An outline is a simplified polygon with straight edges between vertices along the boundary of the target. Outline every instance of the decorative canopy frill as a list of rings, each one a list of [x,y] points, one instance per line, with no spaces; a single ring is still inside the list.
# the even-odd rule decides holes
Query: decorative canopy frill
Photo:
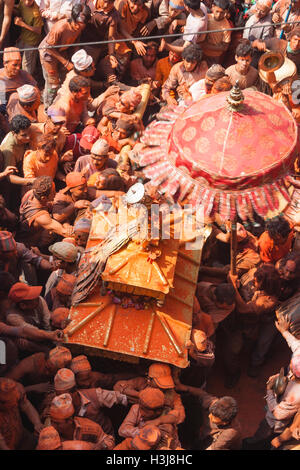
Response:
[[[131,158],[142,168],[145,175],[158,190],[180,202],[189,203],[196,207],[203,205],[205,215],[212,216],[217,212],[224,220],[233,219],[238,215],[242,220],[253,219],[253,212],[264,218],[269,210],[276,211],[279,207],[279,194],[289,203],[290,197],[287,188],[288,177],[298,153],[298,132],[296,122],[287,108],[281,103],[266,95],[256,91],[244,90],[244,102],[234,111],[229,104],[227,92],[209,96],[192,104],[189,108],[179,107],[169,107],[159,114],[159,121],[152,122],[146,129],[142,138],[143,148],[133,152]]]

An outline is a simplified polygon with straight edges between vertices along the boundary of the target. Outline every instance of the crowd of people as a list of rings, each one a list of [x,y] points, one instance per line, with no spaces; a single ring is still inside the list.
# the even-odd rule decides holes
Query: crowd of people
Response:
[[[88,240],[94,208],[112,205],[137,182],[147,182],[140,168],[121,150],[138,146],[145,128],[165,106],[187,106],[210,95],[230,90],[238,80],[240,89],[252,88],[263,92],[284,103],[300,125],[300,106],[294,99],[300,64],[300,0],[292,1],[289,20],[285,21],[291,2],[284,0],[261,0],[244,2],[225,0],[56,0],[0,0],[0,192],[0,345],[5,345],[6,361],[0,361],[0,450],[121,450],[180,449],[225,450],[282,448],[300,440],[300,345],[294,318],[274,314],[279,307],[299,294],[300,260],[296,226],[283,214],[266,221],[260,219],[248,226],[237,223],[237,275],[229,271],[230,223],[212,222],[212,232],[204,248],[194,301],[191,337],[187,344],[190,366],[182,370],[163,363],[125,364],[75,353],[64,342],[64,330],[68,324],[71,300],[80,261]],[[270,377],[267,383],[266,415],[253,436],[244,437],[239,419],[239,404],[230,394],[240,380],[242,355],[246,349],[249,361],[248,376],[257,377],[266,361],[272,361],[272,343],[282,337],[291,349],[291,360],[285,371]],[[214,397],[207,384],[213,375],[216,360],[222,362],[228,396]],[[266,74],[260,67],[260,58],[267,51],[280,51],[283,57],[282,73]],[[296,163],[295,178],[300,174]],[[136,112],[143,104],[143,113]]]

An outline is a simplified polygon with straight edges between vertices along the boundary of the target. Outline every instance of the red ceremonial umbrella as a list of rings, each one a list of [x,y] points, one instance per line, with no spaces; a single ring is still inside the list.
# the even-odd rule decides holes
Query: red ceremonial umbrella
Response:
[[[288,177],[298,152],[298,132],[296,122],[287,108],[269,96],[253,90],[245,90],[242,94],[237,84],[229,94],[225,92],[207,97],[196,102],[187,108],[179,107],[169,108],[159,115],[159,121],[152,122],[147,128],[142,138],[143,147],[131,157],[143,168],[145,176],[150,179],[152,185],[158,186],[159,191],[186,203],[192,204],[196,209],[202,205],[205,215],[212,216],[217,213],[225,220],[235,221],[238,215],[244,222],[252,219],[255,211],[260,217],[266,217],[269,211],[279,210],[279,199],[283,197],[288,203],[291,199],[287,189]]]

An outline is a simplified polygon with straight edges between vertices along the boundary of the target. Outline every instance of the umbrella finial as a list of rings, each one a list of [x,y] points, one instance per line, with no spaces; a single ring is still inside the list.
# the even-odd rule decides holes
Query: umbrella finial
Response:
[[[244,100],[244,96],[239,86],[239,84],[238,79],[230,92],[229,97],[228,95],[227,100],[229,107],[230,111],[239,111],[241,108]]]

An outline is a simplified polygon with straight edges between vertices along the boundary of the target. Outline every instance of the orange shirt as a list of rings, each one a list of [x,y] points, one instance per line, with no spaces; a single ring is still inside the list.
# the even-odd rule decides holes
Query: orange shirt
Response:
[[[31,124],[30,129],[30,146],[31,150],[36,150],[39,142],[47,132],[46,131],[46,123],[44,122],[39,122]],[[62,132],[60,131],[56,134],[51,133],[51,134],[56,142],[56,151],[57,151],[59,155],[63,153],[63,149],[65,145],[66,141],[66,135]]]
[[[21,384],[17,383],[16,401],[15,405],[9,408],[0,411],[0,433],[3,437],[6,444],[11,450],[17,450],[21,442],[23,431],[23,427],[22,420],[20,412],[20,406],[23,402],[24,405],[27,401],[27,400],[24,388]]]
[[[263,232],[258,241],[258,245],[260,256],[263,262],[268,263],[274,263],[280,259],[287,255],[291,248],[292,243],[294,236],[294,230],[292,230],[286,240],[284,244],[275,244],[274,240],[270,237],[267,231]]]
[[[54,179],[57,170],[58,162],[58,156],[56,150],[53,151],[49,161],[44,163],[38,160],[37,155],[37,151],[28,150],[30,151],[25,152],[23,164],[23,172],[25,178],[35,178],[41,176],[49,176]]]
[[[143,5],[140,10],[137,14],[132,14],[129,7],[127,0],[121,0],[116,7],[117,11],[119,12],[121,17],[121,21],[125,26],[129,34],[134,35],[135,33],[139,33],[139,29],[145,24],[147,20],[149,15],[149,11],[147,7]]]
[[[161,84],[162,86],[167,79],[170,73],[172,66],[172,65],[169,60],[168,56],[164,58],[157,61],[156,67],[155,80],[160,82],[160,86]]]

